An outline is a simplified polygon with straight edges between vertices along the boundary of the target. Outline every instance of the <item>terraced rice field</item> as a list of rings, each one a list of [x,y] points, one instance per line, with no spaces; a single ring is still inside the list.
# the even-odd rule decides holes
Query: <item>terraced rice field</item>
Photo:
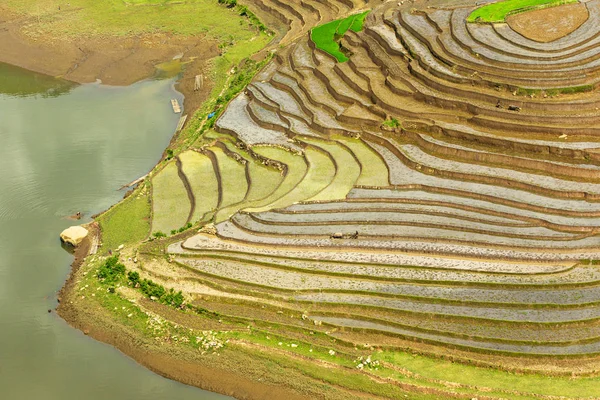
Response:
[[[392,2],[373,4],[362,31],[348,30],[340,41],[353,56],[341,64],[313,43],[308,30],[336,15],[354,13],[366,4],[358,1],[264,1],[255,2],[289,23],[296,36],[229,106],[214,128],[225,136],[198,152],[183,153],[153,178],[153,230],[178,227],[188,222],[214,223],[214,229],[168,246],[181,278],[216,286],[221,298],[241,296],[257,305],[273,301],[303,315],[317,325],[326,324],[335,338],[378,345],[441,354],[451,349],[463,359],[484,363],[502,359],[525,370],[565,374],[598,372],[600,347],[600,270],[593,261],[600,258],[600,95],[596,91],[600,77],[600,0],[585,2],[590,18],[570,34],[550,43],[535,42],[513,31],[509,25],[470,24],[476,6],[435,8]]]

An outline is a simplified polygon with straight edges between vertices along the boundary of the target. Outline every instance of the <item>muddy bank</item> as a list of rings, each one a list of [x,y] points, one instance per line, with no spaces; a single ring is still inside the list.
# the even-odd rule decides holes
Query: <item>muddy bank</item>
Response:
[[[197,352],[154,342],[130,328],[118,323],[106,311],[96,304],[88,303],[77,295],[77,280],[81,278],[83,261],[89,246],[88,239],[85,244],[78,248],[69,278],[59,293],[58,315],[75,328],[95,339],[113,346],[143,366],[162,376],[209,391],[226,395],[242,400],[304,400],[308,398],[283,387],[259,382],[263,379],[245,373],[245,365],[236,359],[236,355],[223,353],[218,356],[203,357]]]
[[[46,37],[34,37],[23,33],[31,18],[16,15],[0,5],[0,62],[11,64],[33,71],[62,78],[79,83],[89,83],[99,80],[108,85],[125,86],[156,75],[156,65],[181,57],[181,61],[185,64],[184,74],[178,85],[178,90],[184,94],[186,113],[192,112],[206,99],[213,83],[206,79],[203,90],[194,91],[194,75],[208,72],[208,60],[219,55],[216,41],[209,38],[158,33],[120,37],[105,36],[99,37],[88,37],[84,36],[70,39]]]

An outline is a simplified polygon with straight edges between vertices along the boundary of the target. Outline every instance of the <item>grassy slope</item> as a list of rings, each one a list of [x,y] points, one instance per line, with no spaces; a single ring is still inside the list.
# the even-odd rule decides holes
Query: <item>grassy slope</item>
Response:
[[[340,50],[338,40],[350,29],[356,32],[362,31],[364,20],[369,12],[367,11],[362,13],[353,15],[343,19],[333,21],[314,28],[311,32],[311,40],[315,43],[316,47],[332,55],[340,62],[344,62],[349,59]]]
[[[112,208],[97,218],[103,233],[102,240],[104,249],[114,249],[123,244],[135,243],[143,240],[148,236],[150,228],[151,208],[150,202],[147,195],[147,191],[144,186],[141,192],[139,190],[117,206]]]
[[[500,23],[505,21],[506,17],[512,14],[548,7],[577,2],[579,0],[506,0],[494,3],[478,8],[470,14],[467,20],[470,22],[479,22]]]
[[[247,40],[256,35],[254,29],[249,29],[249,23],[237,15],[237,11],[218,4],[217,0],[188,0],[184,2],[165,0],[129,0],[125,2],[121,0],[45,0],[3,0],[3,4],[14,11],[36,17],[31,28],[41,33],[61,37],[73,37],[81,35],[127,35],[160,31],[188,35],[208,34],[212,37],[223,39]]]

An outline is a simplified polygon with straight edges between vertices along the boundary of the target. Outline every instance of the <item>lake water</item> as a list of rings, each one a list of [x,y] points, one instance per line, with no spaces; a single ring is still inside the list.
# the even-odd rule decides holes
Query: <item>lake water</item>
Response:
[[[78,86],[10,66],[0,64],[0,398],[4,400],[56,399],[97,400],[169,399],[222,400],[226,397],[199,390],[161,377],[141,367],[112,347],[96,341],[69,326],[53,312],[46,311],[56,307],[56,294],[67,278],[72,257],[60,247],[58,234],[73,223],[63,218],[80,210],[87,217],[101,211],[120,200],[123,194],[117,188],[147,173],[158,160],[169,142],[178,120],[170,105],[170,98],[183,99],[173,88],[173,80],[152,80],[121,88],[92,85]]]

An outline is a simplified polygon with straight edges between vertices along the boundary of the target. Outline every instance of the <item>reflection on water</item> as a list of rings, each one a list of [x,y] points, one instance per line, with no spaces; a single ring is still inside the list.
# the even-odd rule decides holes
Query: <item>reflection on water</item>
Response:
[[[104,210],[123,196],[118,187],[147,173],[159,159],[177,124],[178,116],[171,111],[170,98],[183,99],[174,89],[172,80],[152,80],[121,88],[92,85],[71,85],[12,67],[0,66],[0,133],[0,399],[5,400],[53,399],[68,400],[98,400],[221,399],[225,398],[162,378],[141,367],[110,346],[97,342],[74,329],[48,310],[56,307],[56,294],[67,276],[72,256],[61,248],[58,234],[70,225],[87,222],[89,218],[73,221],[64,218],[80,210],[86,217]]]
[[[0,63],[0,94],[4,94],[14,96],[27,96],[38,95],[42,97],[55,97],[67,93],[78,85],[63,79],[57,79],[49,76],[28,71],[8,64]]]

